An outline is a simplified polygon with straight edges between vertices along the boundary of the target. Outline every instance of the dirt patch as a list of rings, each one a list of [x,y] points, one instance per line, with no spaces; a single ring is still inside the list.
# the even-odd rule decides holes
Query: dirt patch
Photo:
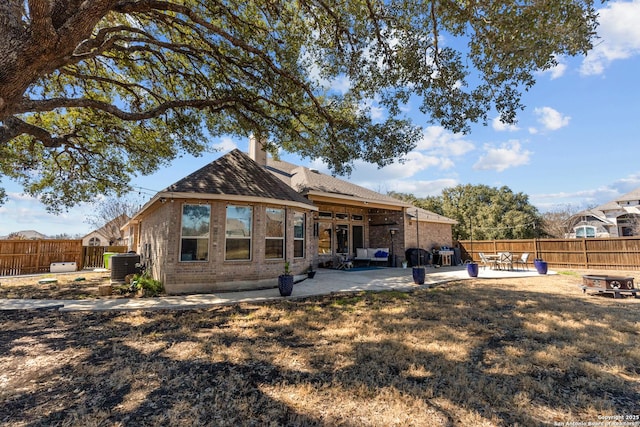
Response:
[[[118,298],[125,296],[118,286],[112,286],[110,295],[101,295],[99,289],[100,285],[110,285],[110,271],[95,272],[91,271],[79,271],[81,272],[4,277],[0,277],[0,298],[19,299],[65,299]]]

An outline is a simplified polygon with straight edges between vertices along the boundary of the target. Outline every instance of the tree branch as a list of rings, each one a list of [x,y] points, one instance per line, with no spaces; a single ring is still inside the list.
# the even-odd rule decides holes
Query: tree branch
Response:
[[[54,137],[46,130],[34,125],[25,122],[15,117],[11,117],[4,120],[4,125],[0,127],[0,144],[4,144],[16,137],[22,134],[29,134],[33,136],[42,143],[45,147],[52,148],[60,147],[64,143],[65,138]]]
[[[88,108],[103,111],[125,121],[136,121],[145,120],[158,117],[167,111],[172,109],[191,108],[203,109],[207,108],[213,111],[218,111],[235,106],[239,100],[237,97],[225,97],[227,98],[213,99],[173,100],[164,102],[149,110],[137,112],[127,112],[109,103],[85,98],[74,99],[66,98],[56,98],[44,100],[24,100],[17,109],[17,113],[51,111],[60,108]]]

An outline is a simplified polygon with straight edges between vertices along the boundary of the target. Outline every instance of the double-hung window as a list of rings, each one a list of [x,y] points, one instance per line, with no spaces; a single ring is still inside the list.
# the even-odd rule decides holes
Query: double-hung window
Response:
[[[294,212],[294,258],[304,258],[305,254],[304,252],[305,244],[305,213]]]
[[[211,207],[208,205],[199,205],[185,204],[182,209],[180,261],[208,261],[208,256],[210,225],[210,219]]]
[[[595,227],[587,226],[582,226],[575,229],[576,234],[576,238],[595,238],[596,236],[596,232]]]
[[[278,208],[266,208],[266,222],[265,245],[265,259],[284,259],[285,232],[285,210]]]
[[[251,260],[252,229],[253,209],[251,206],[244,206],[228,205],[226,209],[226,229],[225,260]]]

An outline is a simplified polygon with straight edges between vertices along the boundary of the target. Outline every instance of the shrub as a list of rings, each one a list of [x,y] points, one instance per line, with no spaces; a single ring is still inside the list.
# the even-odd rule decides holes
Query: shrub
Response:
[[[142,290],[145,296],[149,296],[151,297],[156,296],[162,293],[164,289],[163,284],[159,281],[154,279],[146,274],[141,275],[136,275],[132,281],[131,286],[134,291]]]

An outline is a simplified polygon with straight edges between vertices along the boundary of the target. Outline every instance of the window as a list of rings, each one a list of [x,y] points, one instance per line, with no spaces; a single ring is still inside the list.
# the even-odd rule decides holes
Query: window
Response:
[[[596,236],[596,232],[595,227],[587,226],[582,227],[575,228],[576,238],[595,238]]]
[[[364,248],[364,227],[361,225],[353,225],[352,228],[352,235],[353,247],[356,248]]]
[[[251,260],[251,255],[252,224],[253,208],[250,206],[240,206],[228,205],[226,209],[226,233],[225,256],[225,260]]]
[[[285,212],[284,209],[268,208],[266,210],[265,258],[270,259],[283,259],[284,257],[285,216]]]
[[[318,235],[318,255],[328,254],[332,254],[332,233],[333,231],[331,222],[318,222]]]
[[[296,212],[294,215],[294,258],[304,258],[305,254],[304,252],[305,244],[305,214]]]
[[[349,225],[336,225],[336,236],[337,248],[336,252],[340,253],[349,254]]]
[[[93,237],[89,239],[88,246],[94,247],[101,246],[101,242],[99,238],[97,237]]]
[[[210,220],[210,215],[211,207],[208,205],[194,205],[184,204],[182,211],[182,215],[180,261],[207,261],[208,257]]]
[[[624,227],[621,227],[621,236],[625,237],[629,237],[634,235],[633,233],[633,229],[634,228],[622,226]]]

